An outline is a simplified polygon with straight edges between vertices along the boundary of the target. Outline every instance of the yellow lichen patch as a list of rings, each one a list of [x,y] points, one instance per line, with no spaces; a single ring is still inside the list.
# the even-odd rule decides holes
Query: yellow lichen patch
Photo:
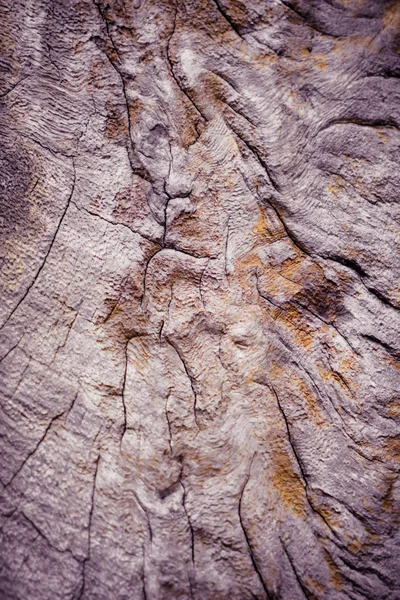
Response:
[[[327,61],[326,56],[320,55],[316,55],[318,56],[313,56],[314,62],[317,68],[324,70],[327,68]]]
[[[338,196],[342,192],[344,188],[344,184],[343,183],[339,178],[335,178],[336,182],[327,185],[327,191],[331,194]]]
[[[143,111],[145,106],[143,102],[139,99],[134,99],[129,102],[129,115],[131,122],[132,125],[139,120],[140,116]]]
[[[383,143],[387,143],[389,141],[389,137],[385,132],[378,128],[376,128],[376,131],[383,142]]]
[[[133,364],[138,372],[141,372],[144,368],[148,369],[148,363],[151,357],[151,356],[145,344],[141,338],[136,338],[134,347],[132,347],[128,357],[129,363]]]

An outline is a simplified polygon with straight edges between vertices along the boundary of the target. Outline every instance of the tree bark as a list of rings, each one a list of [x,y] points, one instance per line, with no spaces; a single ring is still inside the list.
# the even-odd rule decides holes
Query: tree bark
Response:
[[[6,600],[207,600],[396,599],[400,597],[399,376],[400,334],[399,188],[400,174],[399,2],[372,0],[4,0],[1,20],[1,176],[2,180],[0,350],[1,389],[0,522],[1,547],[0,598]]]

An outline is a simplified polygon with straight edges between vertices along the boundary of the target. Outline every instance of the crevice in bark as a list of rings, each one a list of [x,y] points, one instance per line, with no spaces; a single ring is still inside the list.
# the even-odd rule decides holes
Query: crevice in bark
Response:
[[[399,360],[400,358],[400,350],[395,349],[395,348],[383,341],[379,339],[375,336],[371,334],[361,334],[361,337],[371,342],[380,346],[381,347],[388,353],[396,359]]]
[[[130,107],[127,93],[126,82],[120,67],[119,64],[121,61],[120,56],[111,34],[108,21],[102,10],[100,3],[93,0],[101,18],[105,25],[106,33],[116,56],[116,60],[112,57],[104,46],[104,41],[96,36],[92,37],[91,39],[107,58],[111,66],[117,74],[121,82],[121,87],[126,109],[128,128],[128,138],[129,142],[127,150],[130,165],[132,173],[138,176],[153,185],[153,179],[147,169],[142,164],[138,165],[135,165],[134,158],[136,151],[132,136],[132,125],[130,111]]]
[[[82,581],[81,586],[77,600],[81,600],[84,594],[86,585],[86,568],[87,564],[90,560],[91,554],[92,530],[93,512],[94,514],[95,503],[96,485],[99,465],[100,459],[100,453],[99,453],[94,463],[95,467],[92,487],[90,508],[89,512],[87,529],[88,531],[88,550],[87,555],[82,562]]]
[[[23,335],[18,341],[18,342],[11,347],[0,359],[0,363],[6,359],[14,350],[18,347],[22,340]]]
[[[393,581],[386,576],[386,575],[382,573],[377,569],[371,566],[367,565],[362,565],[359,560],[356,566],[352,563],[350,559],[343,555],[340,555],[339,558],[344,564],[352,570],[358,573],[361,573],[365,575],[369,575],[371,573],[375,575],[382,583],[390,589],[393,589]]]
[[[67,159],[73,159],[77,158],[77,153],[70,153],[68,154],[60,150],[56,150],[51,148],[31,135],[27,135],[14,129],[10,127],[9,128],[10,131],[15,131],[18,135],[18,136],[26,139],[33,143],[38,145],[44,150],[53,156],[61,156]]]
[[[199,116],[201,121],[207,122],[208,120],[197,105],[189,93],[181,84],[174,70],[173,61],[171,57],[170,48],[171,41],[175,33],[176,29],[177,14],[178,12],[177,6],[175,4],[175,10],[173,28],[171,33],[167,41],[166,50],[166,57],[171,75],[180,91],[181,91]],[[198,122],[195,126],[199,138],[200,134],[197,128]]]
[[[350,269],[356,273],[360,278],[368,278],[368,275],[364,269],[360,266],[356,260],[339,256],[340,255],[330,255],[323,258],[336,262]]]
[[[343,572],[343,567],[340,571],[340,576],[342,580],[347,582],[352,589],[348,597],[357,600],[377,600],[375,593],[369,589],[365,589],[362,584],[356,581],[347,573]],[[357,594],[355,597],[353,593]],[[341,560],[340,556],[338,560]],[[343,560],[343,564],[345,564]]]
[[[388,307],[397,311],[399,311],[400,307],[392,303],[390,299],[381,292],[375,288],[374,288],[370,286],[365,286],[367,290],[377,298],[383,304]]]
[[[200,299],[202,304],[203,310],[206,310],[206,306],[203,295],[202,286],[203,279],[206,271],[210,262],[211,258],[209,258],[207,263],[205,267],[202,272],[199,283],[199,291]]]
[[[237,88],[235,86],[234,82],[225,75],[223,73],[219,72],[213,71],[213,75],[214,75],[228,84],[230,88],[232,88],[237,95],[240,96],[241,94]],[[247,120],[254,126],[256,126],[255,124],[250,121],[250,119],[239,112],[234,109],[228,104],[229,107],[236,112],[241,116]]]
[[[251,562],[260,582],[265,594],[267,600],[272,600],[267,588],[266,584],[264,580],[253,551],[252,544],[243,521],[242,508],[243,496],[251,475],[252,464],[254,460],[255,454],[254,454],[250,463],[249,470],[244,483],[240,491],[239,497],[238,508],[238,515],[239,521],[246,543]]]
[[[341,505],[354,517],[363,525],[367,532],[374,535],[375,533],[373,529],[371,528],[369,523],[365,516],[362,515],[351,506],[344,500],[336,497],[330,493],[320,488],[315,488],[314,492],[315,491],[320,491],[325,497],[330,498],[336,502]]]
[[[146,282],[147,274],[150,263],[155,256],[160,252],[162,251],[162,247],[155,252],[147,259],[143,273],[143,291],[142,293],[140,303],[142,307],[144,305],[143,304],[146,292]]]
[[[183,480],[183,458],[179,457],[178,459],[181,465],[178,481],[182,489],[182,507],[187,519],[190,536],[191,544],[191,564],[193,569],[195,569],[195,535],[189,512],[186,505],[187,497],[187,492],[186,487]],[[192,577],[188,571],[188,578],[191,598],[194,598],[193,586]]]
[[[69,337],[77,319],[79,315],[79,313],[77,309],[73,318],[71,322],[68,326],[67,332],[66,334],[63,342],[57,346],[52,359],[49,365],[48,364],[49,368],[54,362],[55,361],[59,351],[64,348],[65,348],[68,342]]]
[[[171,146],[171,142],[169,140],[169,149],[170,157],[168,174],[166,178],[163,183],[164,192],[167,198],[164,209],[164,230],[162,240],[162,245],[165,249],[166,245],[166,241],[168,222],[168,210],[169,202],[173,199],[167,191],[167,184],[169,181],[171,173],[173,159]]]
[[[370,285],[368,285],[364,282],[364,278],[369,279],[368,273],[353,259],[346,258],[336,255],[331,255],[327,256],[323,256],[322,258],[336,262],[350,269],[356,273],[365,289],[377,298],[383,304],[397,311],[400,310],[400,307],[394,304],[381,292],[375,288]]]
[[[68,548],[64,550],[60,548],[53,544],[39,527],[35,523],[32,519],[28,517],[24,511],[20,511],[20,513],[23,517],[33,528],[38,534],[38,536],[44,539],[48,546],[52,548],[58,552],[62,554],[68,554],[75,560],[81,564],[84,560],[78,557]]]
[[[350,349],[353,353],[359,356],[360,354],[353,346],[343,334],[338,329],[332,322],[326,320],[322,317],[318,315],[302,303],[297,300],[292,300],[291,303],[300,307],[307,312],[324,324],[333,329],[346,343]]]
[[[144,543],[142,548],[143,554],[143,559],[142,580],[142,590],[143,600],[147,600],[146,581],[146,557],[145,546]]]
[[[250,140],[244,138],[242,132],[241,134],[232,122],[228,123],[235,134],[249,150],[266,173],[269,181],[273,188],[277,193],[281,192],[280,186],[276,180],[274,176],[272,176],[270,168],[263,158],[261,157],[259,152],[255,144]]]
[[[13,85],[7,91],[2,94],[0,94],[0,98],[5,98],[15,89],[24,81],[30,77],[30,75],[26,75],[19,80]]]
[[[225,242],[224,261],[224,269],[225,275],[228,279],[229,276],[228,271],[228,264],[227,266],[228,258],[228,251],[229,243],[230,229],[229,225],[230,217],[228,217],[227,222],[227,230],[225,238]]]
[[[71,202],[75,190],[76,180],[76,170],[75,165],[74,158],[72,158],[73,170],[73,179],[72,188],[61,216],[46,253],[43,260],[36,273],[31,283],[27,288],[25,292],[9,315],[0,327],[0,331],[2,330],[12,317],[24,301],[33,287],[36,283],[42,271],[46,264],[48,258],[52,250],[58,234]]]
[[[385,461],[380,459],[376,457],[369,457],[358,448],[357,445],[353,446],[350,445],[349,448],[353,450],[355,452],[361,457],[368,462],[372,464],[380,463],[380,464],[384,465],[386,470],[396,474],[397,476],[399,473],[399,469],[390,467]]]
[[[332,528],[323,515],[314,505],[309,496],[309,485],[302,462],[294,444],[291,434],[288,420],[282,406],[275,388],[270,381],[267,386],[273,394],[276,400],[278,408],[284,421],[287,434],[287,438],[290,445],[297,464],[303,481],[305,495],[308,504],[311,509],[312,513],[317,514],[322,520],[334,536],[339,539],[338,535]]]
[[[45,44],[47,49],[47,57],[51,65],[56,69],[57,73],[59,79],[61,79],[61,72],[59,68],[55,62],[52,57],[52,53],[54,50],[50,44],[46,41],[45,40]]]
[[[393,78],[397,79],[400,78],[400,72],[398,72],[389,68],[381,71],[375,72],[367,73],[361,78],[368,78],[379,77],[387,79]]]
[[[259,295],[262,299],[269,303],[273,306],[278,309],[282,312],[286,312],[286,309],[280,305],[276,303],[262,293],[259,286],[259,277],[260,277],[258,272],[256,269],[255,273],[256,283],[256,288]]]
[[[301,18],[305,25],[318,33],[322,34],[322,35],[331,37],[339,40],[342,36],[332,34],[325,31],[319,28],[313,23],[311,24],[308,20],[306,16],[305,16],[290,3],[284,0],[280,0],[282,5],[289,9]]]
[[[290,554],[286,545],[281,537],[279,537],[282,547],[287,558],[290,564],[295,577],[298,584],[304,596],[307,600],[312,600],[312,596],[310,596],[307,590],[298,574],[296,569],[295,564]]]
[[[134,229],[130,226],[124,223],[116,222],[109,219],[82,206],[78,206],[77,202],[71,201],[79,211],[83,211],[92,216],[98,218],[107,223],[115,227],[122,227],[127,229],[131,232],[138,235],[146,240],[155,244],[159,245],[159,242],[153,238],[139,231]]]
[[[216,257],[217,256],[201,255],[198,256],[185,250],[183,250],[172,245],[167,245],[161,250],[171,250],[179,254],[182,254],[188,256],[192,258],[205,260],[206,259],[215,259]]]
[[[124,368],[122,384],[121,389],[121,397],[123,412],[123,422],[122,429],[121,442],[122,444],[122,439],[126,431],[127,427],[127,410],[125,398],[126,385],[128,365],[128,352],[129,340],[125,343],[124,352]]]
[[[228,13],[222,6],[220,1],[218,0],[213,0],[216,7],[219,13],[223,18],[225,21],[241,40],[245,41],[240,32],[238,28]]]
[[[347,381],[343,375],[338,371],[334,368],[333,368],[329,359],[329,347],[327,352],[328,358],[328,362],[331,370],[335,377],[336,377],[340,380],[343,385],[347,390],[352,398],[355,400],[355,399],[354,395],[347,382]]]
[[[96,0],[93,0],[94,3],[97,9],[101,19],[105,25],[108,38],[110,41],[115,53],[119,59],[119,54],[111,34],[108,20],[104,14],[100,2],[96,2]]]
[[[169,314],[170,308],[173,298],[173,285],[172,283],[170,290],[170,298],[168,302],[167,311],[167,322],[169,322]],[[161,325],[158,337],[159,337],[159,341],[160,345],[162,343],[162,339],[163,329],[165,325],[165,321],[163,318]]]
[[[333,119],[321,127],[318,131],[318,134],[325,130],[333,126],[338,125],[342,125],[351,124],[356,125],[362,127],[369,127],[373,128],[378,127],[384,127],[393,128],[398,130],[400,127],[397,122],[393,119],[371,119],[371,120],[354,117],[352,118],[343,118]]]
[[[171,423],[169,418],[168,407],[168,401],[170,397],[170,394],[168,393],[165,404],[165,412],[168,429],[169,435],[168,443],[169,445],[171,455],[173,454],[172,441],[172,432]]]
[[[194,400],[193,401],[193,407],[194,417],[197,428],[199,427],[197,420],[197,394],[195,386],[196,386],[195,378],[188,368],[185,361],[182,356],[181,352],[180,352],[176,343],[172,341],[169,336],[165,336],[165,338],[168,343],[175,351],[179,358],[181,362],[190,384],[193,395]]]
[[[324,324],[328,326],[333,328],[336,332],[346,343],[352,352],[359,356],[360,354],[352,345],[342,333],[338,330],[334,324],[325,320],[317,315],[301,303],[296,300],[291,300],[290,304],[299,306],[305,310]],[[275,303],[275,302],[261,292],[259,284],[259,274],[256,270],[255,274],[256,280],[256,285],[257,291],[260,297],[272,305],[276,308],[283,312],[287,312],[286,308],[280,304]],[[298,327],[299,330],[304,331],[306,330]]]
[[[142,511],[145,517],[147,525],[149,535],[149,539],[150,543],[151,544],[153,540],[153,534],[149,512],[139,497],[137,493],[133,489],[132,491],[133,495],[138,505]]]
[[[76,393],[69,408],[54,416],[50,421],[46,427],[42,435],[39,439],[34,448],[28,454],[23,461],[20,466],[5,486],[5,489],[12,485],[13,482],[22,470],[28,461],[37,451],[46,438],[51,428],[54,423],[65,415],[70,413],[73,408],[78,395],[78,393]]]
[[[146,262],[145,267],[143,274],[143,292],[142,292],[140,304],[143,306],[146,290],[146,284],[147,274],[150,263],[155,256],[164,250],[174,251],[178,254],[181,254],[192,258],[202,260],[215,258],[211,256],[197,256],[188,252],[176,248],[171,246],[166,246],[168,247],[163,247],[159,248],[156,252],[152,254]]]

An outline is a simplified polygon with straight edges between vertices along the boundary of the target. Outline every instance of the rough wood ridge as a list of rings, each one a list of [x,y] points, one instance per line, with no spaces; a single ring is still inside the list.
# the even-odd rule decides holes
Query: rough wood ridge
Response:
[[[400,181],[400,4],[395,0],[1,0],[0,118],[1,242],[0,370],[2,375],[0,426],[0,600],[395,600],[400,598],[400,379],[400,229],[399,189]]]

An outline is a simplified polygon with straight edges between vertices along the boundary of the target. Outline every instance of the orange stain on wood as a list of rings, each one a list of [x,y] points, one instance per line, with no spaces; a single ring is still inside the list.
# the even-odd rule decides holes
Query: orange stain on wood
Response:
[[[326,427],[327,423],[321,412],[318,400],[314,395],[306,381],[288,367],[279,365],[276,361],[272,361],[269,374],[272,380],[285,382],[287,393],[298,397],[302,400],[307,411],[307,416],[317,427]]]

